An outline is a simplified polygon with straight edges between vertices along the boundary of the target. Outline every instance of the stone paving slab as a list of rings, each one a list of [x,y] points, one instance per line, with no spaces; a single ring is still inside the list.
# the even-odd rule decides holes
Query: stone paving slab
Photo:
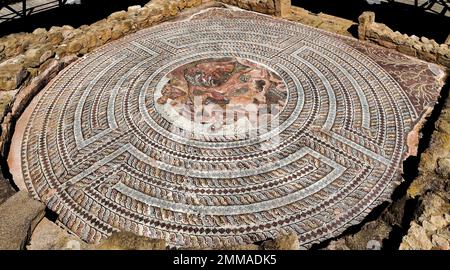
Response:
[[[44,216],[45,212],[45,205],[38,201],[32,199],[26,191],[20,191],[0,205],[0,250],[16,250],[23,249],[36,226]]]
[[[59,215],[59,221],[86,242],[98,242],[116,230],[129,231],[152,238],[165,239],[171,246],[208,248],[246,244],[293,233],[297,234],[302,248],[307,248],[316,242],[336,236],[351,225],[359,223],[374,207],[387,200],[400,180],[402,161],[409,153],[413,153],[418,134],[415,126],[433,106],[439,94],[444,74],[441,68],[386,49],[296,23],[237,9],[212,8],[203,11],[186,20],[165,23],[136,33],[90,53],[61,72],[33,101],[19,121],[8,161],[17,185],[26,189]],[[228,107],[236,108],[229,122],[220,117]],[[264,120],[269,126],[258,125]]]

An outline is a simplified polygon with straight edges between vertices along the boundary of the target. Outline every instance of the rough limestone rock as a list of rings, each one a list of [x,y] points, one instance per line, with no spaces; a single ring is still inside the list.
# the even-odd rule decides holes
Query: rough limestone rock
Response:
[[[266,241],[261,245],[264,250],[299,250],[300,248],[299,240],[297,235],[293,233],[288,235],[281,236],[275,239]]]
[[[358,35],[359,39],[363,40],[366,39],[368,25],[374,23],[375,19],[375,14],[372,12],[364,12],[358,19],[359,23],[358,30]]]
[[[46,218],[44,218],[36,227],[31,237],[30,243],[27,246],[27,250],[83,250],[88,249],[88,245],[76,236],[69,233],[51,221]]]
[[[37,67],[54,55],[52,49],[48,46],[39,45],[39,46],[34,47],[26,51],[25,55],[25,59],[24,66],[27,67]]]
[[[428,250],[433,249],[448,250],[450,245],[450,230],[449,226],[450,222],[450,205],[449,201],[450,197],[448,191],[446,194],[440,193],[430,193],[425,195],[419,205],[419,212],[416,219],[411,222],[407,235],[403,237],[400,249],[405,250]]]
[[[448,179],[450,178],[450,157],[445,157],[441,158],[438,158],[437,163],[436,173],[442,177]]]
[[[377,250],[381,249],[383,240],[388,238],[390,231],[391,233],[391,228],[386,222],[379,220],[381,221],[376,221],[370,222],[364,225],[362,229],[357,233],[347,238],[346,241],[347,245],[353,250]]]
[[[382,219],[377,220],[373,221],[367,223],[356,233],[331,242],[325,249],[328,250],[381,250],[383,241],[388,238],[392,228],[387,222]]]
[[[0,91],[11,90],[18,88],[23,81],[27,76],[28,72],[22,64],[18,63],[10,63],[6,62],[1,64],[0,65]]]
[[[448,184],[450,171],[449,162],[450,157],[449,153],[450,145],[450,100],[447,100],[436,124],[436,129],[433,134],[430,147],[421,155],[419,170],[420,174],[411,184],[407,191],[407,195],[412,198],[420,197],[430,191],[444,191],[449,189],[450,185]]]
[[[1,91],[0,94],[0,118],[2,118],[6,113],[14,99],[15,96],[17,92],[16,90],[13,90],[9,91]]]
[[[407,191],[407,196],[418,199],[419,201],[414,218],[406,235],[403,237],[400,249],[406,250],[427,249],[435,249],[448,250],[450,245],[450,231],[449,227],[450,221],[450,187],[449,183],[450,169],[450,158],[449,154],[450,144],[450,100],[447,100],[436,124],[436,129],[433,133],[430,147],[422,154],[419,169],[420,175],[411,184]],[[427,42],[426,38],[421,40]]]
[[[0,204],[1,204],[14,194],[14,191],[11,186],[7,181],[8,180],[2,179],[4,178],[0,176]]]
[[[37,224],[45,216],[45,205],[29,197],[28,193],[24,191],[20,191],[8,199],[7,201],[0,205],[0,250],[16,250],[23,249],[26,243]]]
[[[435,174],[428,173],[419,176],[413,181],[407,191],[407,193],[408,197],[415,198],[419,197],[425,193],[430,190],[444,190],[449,187],[450,187],[447,183],[448,183],[448,179],[444,179],[441,177]]]
[[[399,248],[402,250],[406,250],[410,249],[415,250],[430,250],[433,246],[431,242],[431,240],[427,234],[425,229],[413,221],[407,235],[403,238],[403,241]]]
[[[165,240],[159,239],[153,239],[142,236],[139,236],[130,232],[114,232],[110,237],[103,241],[98,245],[92,248],[103,250],[162,250],[166,249],[166,244]]]
[[[325,249],[326,250],[350,250],[350,249],[346,244],[345,238],[343,238],[333,241],[331,241]]]

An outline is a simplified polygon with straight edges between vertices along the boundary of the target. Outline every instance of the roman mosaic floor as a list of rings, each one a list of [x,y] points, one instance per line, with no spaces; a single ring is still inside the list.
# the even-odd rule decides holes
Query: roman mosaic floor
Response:
[[[58,214],[58,221],[87,242],[96,242],[116,230],[124,230],[154,238],[163,238],[176,247],[217,247],[251,243],[291,232],[297,233],[303,247],[308,248],[314,243],[338,235],[351,225],[359,223],[375,207],[388,199],[401,178],[402,164],[416,133],[411,132],[424,113],[434,106],[440,91],[442,71],[439,67],[388,50],[284,20],[233,9],[211,8],[183,21],[168,22],[139,32],[103,47],[77,61],[62,72],[33,100],[17,126],[9,161],[17,186],[24,188]]]

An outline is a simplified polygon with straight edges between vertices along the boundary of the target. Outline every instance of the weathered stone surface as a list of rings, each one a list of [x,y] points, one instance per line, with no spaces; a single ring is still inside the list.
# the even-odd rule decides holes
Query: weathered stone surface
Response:
[[[450,233],[447,229],[446,234],[441,235],[437,234],[432,235],[431,240],[433,247],[433,249],[442,250],[450,250],[450,240],[449,242],[450,237]]]
[[[40,220],[44,217],[45,211],[45,205],[40,202],[30,198],[26,191],[20,191],[8,199],[7,201],[0,205],[0,249],[15,250],[23,249],[30,235]]]
[[[425,51],[427,49],[424,49],[424,51],[420,51],[416,51],[417,56],[421,59],[430,62],[436,62],[437,59],[436,54],[429,52]],[[412,55],[415,56],[415,55],[416,54]]]
[[[421,156],[419,171],[420,175],[413,181],[407,191],[407,195],[410,197],[415,198],[425,195],[428,191],[444,191],[449,188],[448,181],[448,163],[450,147],[450,100],[446,100],[440,116],[436,124],[436,129],[433,134],[430,146]]]
[[[58,28],[58,29],[54,31],[54,35],[55,41],[60,41],[56,44],[59,44],[64,41],[67,41],[78,35],[79,35],[83,32],[79,29],[76,29],[72,28],[69,26],[63,26],[62,28]],[[61,39],[62,37],[62,41]]]
[[[131,20],[125,20],[118,22],[113,28],[113,32],[115,31],[119,32],[123,35],[131,31],[133,27],[133,21]]]
[[[380,39],[379,44],[382,46],[390,49],[394,49],[398,47],[397,46],[395,43],[389,41],[381,40]]]
[[[65,230],[46,218],[43,218],[36,227],[33,232],[29,243],[26,248],[29,250],[84,250],[89,249],[89,246],[75,235],[69,233]]]
[[[7,62],[0,64],[0,91],[11,90],[18,88],[27,76],[28,72],[24,66],[21,63]]]
[[[104,44],[110,40],[111,38],[111,29],[109,26],[105,26],[94,30],[94,34],[97,39],[97,43],[96,46],[99,46]]]
[[[36,28],[32,33],[32,34],[37,35],[45,35],[47,34],[47,30],[44,28]]]
[[[449,34],[446,39],[444,43],[450,45],[450,34]]]
[[[412,56],[416,56],[416,50],[411,47],[413,46],[407,45],[399,45],[397,48],[398,51],[405,54]]]
[[[118,11],[113,13],[109,16],[108,15],[108,20],[123,20],[127,18],[127,12],[123,10],[122,11]]]
[[[413,221],[407,235],[403,239],[402,245],[401,243],[400,248],[402,250],[409,249],[413,249],[430,250],[433,246],[430,239],[427,235],[425,229],[414,222]]]
[[[15,193],[15,192],[8,181],[2,177],[0,177],[0,205]]]
[[[49,49],[45,51],[41,54],[41,55],[39,59],[39,65],[41,65],[49,59],[54,56],[54,51],[50,49]]]
[[[450,57],[445,56],[441,55],[438,55],[437,62],[442,65],[449,67],[450,65]]]
[[[165,240],[159,239],[153,239],[142,236],[135,235],[134,233],[128,232],[114,232],[110,237],[102,241],[99,245],[92,247],[93,249],[110,250],[162,250],[166,249],[166,244]]]
[[[362,229],[357,233],[347,238],[346,241],[347,246],[354,250],[376,250],[381,249],[383,240],[387,239],[389,235],[393,228],[385,222],[380,220],[381,221],[376,221],[370,222],[364,225]]]
[[[449,193],[435,192],[429,192],[421,198],[420,206],[416,218],[411,223],[407,235],[403,237],[400,249],[422,249],[426,250],[433,249],[448,249],[450,242],[450,233],[449,229],[450,219],[450,205],[449,200],[450,198]]]
[[[349,250],[351,249],[347,246],[344,238],[342,238],[338,240],[331,241],[325,249],[326,250]]]
[[[113,29],[111,33],[111,38],[112,40],[116,40],[122,37],[123,36],[123,32],[116,30]]]
[[[0,43],[0,62],[4,60],[5,58],[4,48],[5,48],[4,44]]]
[[[290,11],[292,7],[291,6],[291,0],[281,0],[277,1],[274,1],[274,3],[277,16],[278,14],[278,9],[279,11],[279,16],[285,17],[289,16]]]
[[[392,226],[386,222],[382,217],[381,219],[374,221],[369,222],[364,225],[361,230],[354,234],[346,236],[337,240],[331,242],[325,249],[330,250],[378,250],[382,248],[382,244],[384,240],[388,238],[392,230]],[[390,213],[387,210],[386,213]]]
[[[448,180],[438,176],[434,173],[426,173],[418,176],[411,184],[407,191],[407,196],[413,198],[417,198],[424,195],[427,192],[431,190],[446,190],[446,187],[448,187]]]
[[[436,173],[442,177],[448,179],[450,178],[450,154],[449,152],[449,157],[445,157],[439,158],[437,160],[437,164]]]
[[[350,36],[349,30],[355,23],[349,20],[347,20],[333,16],[321,13],[317,14],[313,14],[306,10],[301,8],[292,6],[289,10],[289,14],[282,16],[290,20],[295,21],[318,28],[331,32],[336,33],[343,35]]]
[[[67,36],[71,30],[56,30],[49,32],[47,36],[47,41],[49,44],[50,45],[57,45],[64,41],[65,37],[65,35]]]
[[[358,35],[359,39],[364,40],[366,39],[366,37],[368,29],[367,29],[370,24],[374,23],[375,19],[375,13],[371,12],[364,12],[358,19],[359,23],[358,28]]]
[[[69,53],[78,53],[83,47],[85,43],[85,38],[78,38],[73,40],[67,44],[67,49],[65,50]]]
[[[142,8],[140,5],[135,5],[133,6],[129,6],[127,10],[129,15],[130,13],[133,14],[138,13],[136,12]],[[181,2],[183,2],[182,0]]]
[[[53,50],[48,46],[42,46],[41,45],[28,49],[25,54],[24,65],[26,68],[31,67],[36,67],[40,65],[54,55]]]
[[[218,0],[223,3],[237,6],[240,8],[266,14],[281,16],[288,16],[290,10],[291,4],[291,0]]]
[[[0,144],[0,155],[3,157],[7,155],[7,151],[9,143],[11,136],[11,132],[12,126],[11,121],[12,123],[12,118],[11,113],[7,113],[3,118],[3,121],[0,126],[1,127]]]
[[[7,112],[9,110],[14,98],[18,91],[16,90],[13,90],[9,91],[0,91],[0,119],[4,118],[3,117]]]
[[[5,47],[4,52],[6,57],[9,58],[16,56],[24,52],[27,48],[29,44],[28,38],[28,34],[23,34],[19,33],[17,34],[12,34],[7,37],[9,38],[5,38],[3,43]]]
[[[263,250],[298,250],[300,249],[300,245],[299,240],[297,234],[293,233],[292,234],[280,236],[275,239],[271,240],[264,241],[261,246]]]

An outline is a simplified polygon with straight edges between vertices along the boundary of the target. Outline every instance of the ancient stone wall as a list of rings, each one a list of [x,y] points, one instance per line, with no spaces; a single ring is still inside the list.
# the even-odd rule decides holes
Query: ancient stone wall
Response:
[[[276,8],[275,4],[280,1],[274,0],[218,0],[223,3],[237,6],[243,9],[250,10],[262,13],[271,14],[273,15],[276,14]]]
[[[396,31],[395,32],[384,24],[378,23],[375,22],[375,14],[372,12],[364,12],[359,18],[358,35],[360,40],[367,40],[388,48],[394,49],[400,52],[426,61],[440,64],[450,69],[450,51],[449,44],[439,44],[435,41],[425,37],[409,36]]]
[[[249,10],[272,15],[283,16],[287,15],[289,10],[291,6],[291,0],[220,0],[220,2],[237,6],[243,9]]]
[[[75,29],[71,26],[53,27],[48,30],[41,28],[37,29],[31,33],[21,33],[13,34],[0,38],[0,91],[17,89],[28,77],[32,77],[42,71],[43,67],[53,58],[57,59],[69,54],[73,54],[82,55],[108,42],[119,38],[129,33],[148,27],[178,14],[181,10],[201,4],[203,0],[153,0],[143,7],[139,6],[128,7],[128,11],[121,11],[113,13],[107,18],[99,21],[90,25],[85,25]]]

